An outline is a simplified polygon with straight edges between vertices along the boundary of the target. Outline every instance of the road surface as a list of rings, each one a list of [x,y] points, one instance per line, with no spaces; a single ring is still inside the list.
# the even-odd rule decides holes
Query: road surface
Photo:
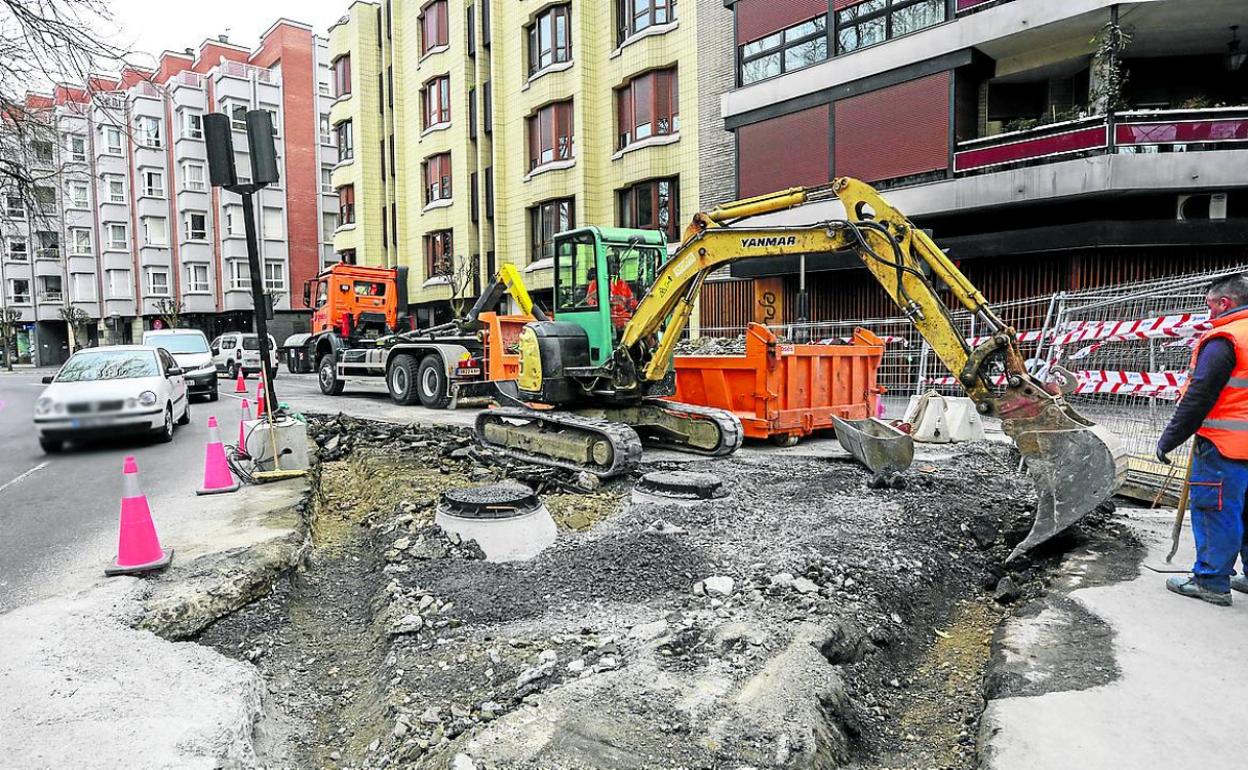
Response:
[[[176,428],[174,442],[160,445],[140,438],[69,447],[62,454],[46,455],[40,449],[32,421],[34,403],[43,389],[40,379],[55,369],[0,371],[0,556],[0,613],[94,582],[115,555],[123,457],[131,453],[137,458],[142,486],[149,499],[158,531],[171,529],[200,509],[193,491],[201,486],[207,417],[215,414],[228,429],[236,430],[240,402],[226,398],[216,403],[192,402],[192,424]],[[232,444],[228,430],[222,438]]]

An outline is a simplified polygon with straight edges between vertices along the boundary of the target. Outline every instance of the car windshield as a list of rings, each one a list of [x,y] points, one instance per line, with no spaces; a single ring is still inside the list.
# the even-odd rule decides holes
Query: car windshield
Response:
[[[205,338],[200,334],[186,333],[188,334],[178,334],[160,335],[151,337],[149,343],[175,354],[192,353],[208,353],[209,349]]]
[[[133,351],[86,351],[75,354],[61,369],[54,380],[59,383],[95,381],[159,376],[159,371],[156,354],[145,350]]]

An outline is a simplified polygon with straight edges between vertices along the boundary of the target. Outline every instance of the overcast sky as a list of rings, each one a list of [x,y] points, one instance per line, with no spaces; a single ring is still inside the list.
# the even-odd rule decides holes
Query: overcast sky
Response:
[[[197,48],[205,38],[218,36],[228,29],[231,42],[252,48],[258,43],[260,35],[278,19],[283,17],[311,24],[316,34],[325,36],[329,26],[345,14],[351,0],[110,0],[116,28],[117,42],[154,57],[164,50],[180,51],[188,47]]]

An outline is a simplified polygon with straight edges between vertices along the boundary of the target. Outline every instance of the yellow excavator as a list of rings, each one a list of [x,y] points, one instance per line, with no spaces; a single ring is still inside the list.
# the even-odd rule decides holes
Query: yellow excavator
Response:
[[[1063,398],[1027,372],[1015,332],[994,313],[980,293],[931,239],[864,182],[842,177],[825,186],[792,189],[731,203],[694,216],[678,248],[668,257],[661,233],[589,226],[555,236],[555,320],[534,321],[525,327],[519,339],[520,371],[515,383],[499,383],[501,408],[484,411],[475,422],[478,441],[500,453],[528,461],[610,477],[631,471],[640,463],[642,441],[713,456],[731,454],[744,438],[739,420],[731,412],[662,399],[674,393],[673,355],[706,277],[719,267],[743,260],[835,252],[855,252],[984,414],[1001,419],[1004,431],[1016,442],[1038,491],[1036,522],[1016,554],[1051,538],[1114,494],[1125,478],[1127,456],[1114,435],[1076,413]],[[842,201],[848,219],[801,226],[752,226],[742,220],[833,197]],[[989,340],[972,349],[959,332],[932,282],[940,280],[989,333]],[[1006,377],[1002,388],[991,384],[998,373]]]

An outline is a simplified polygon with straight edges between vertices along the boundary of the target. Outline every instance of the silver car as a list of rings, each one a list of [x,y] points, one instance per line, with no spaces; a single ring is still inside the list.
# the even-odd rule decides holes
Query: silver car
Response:
[[[48,385],[36,402],[34,420],[42,447],[47,454],[60,451],[66,441],[118,436],[128,434],[149,434],[164,442],[172,441],[175,422],[182,426],[190,422],[189,398],[183,370],[167,350],[147,346],[126,345],[79,350],[65,363],[54,377],[45,377],[43,382]]]

